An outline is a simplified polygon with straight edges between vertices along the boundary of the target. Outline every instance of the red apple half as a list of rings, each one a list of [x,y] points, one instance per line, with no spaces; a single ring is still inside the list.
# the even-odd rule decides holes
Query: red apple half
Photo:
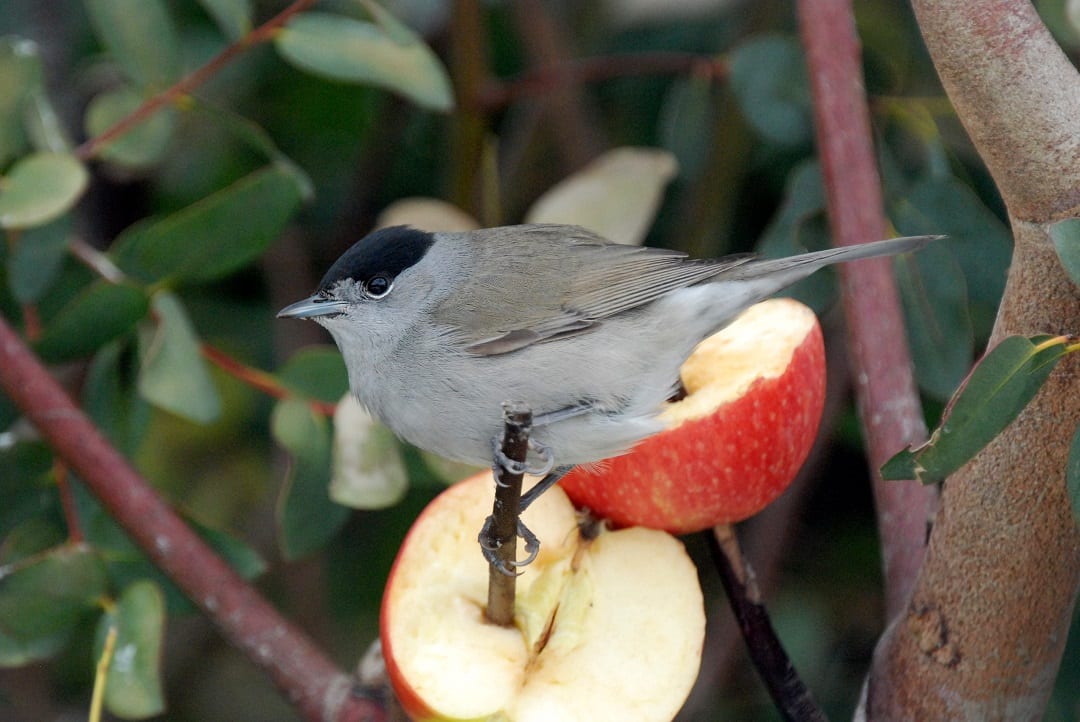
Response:
[[[662,416],[669,428],[639,443],[629,453],[590,467],[578,467],[560,482],[573,502],[620,526],[638,525],[680,534],[696,531],[721,523],[735,522],[756,514],[785,490],[801,467],[813,443],[821,417],[825,390],[824,344],[820,327],[813,310],[792,299],[772,299],[751,307],[727,327],[700,344],[680,370],[687,397],[668,405]]]
[[[519,578],[514,627],[499,627],[485,620],[489,571],[477,543],[477,534],[492,505],[494,482],[488,472],[453,485],[433,501],[415,522],[397,556],[384,595],[381,617],[381,638],[388,676],[405,710],[416,720],[499,720],[505,722],[668,722],[681,707],[698,673],[704,635],[703,599],[695,569],[680,542],[666,533],[640,528],[606,531],[590,541],[579,536],[575,509],[558,487],[541,496],[526,512],[523,520],[541,539],[540,554]]]

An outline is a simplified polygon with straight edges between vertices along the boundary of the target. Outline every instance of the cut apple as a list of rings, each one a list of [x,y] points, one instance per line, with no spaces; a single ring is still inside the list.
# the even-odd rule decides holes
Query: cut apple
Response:
[[[804,462],[816,435],[824,403],[825,387],[824,345],[819,322],[811,309],[793,299],[773,299],[752,306],[733,323],[700,344],[680,370],[687,396],[668,405],[662,416],[669,428],[639,443],[625,455],[588,467],[577,467],[559,483],[575,503],[620,526],[638,525],[680,534],[696,531],[721,523],[736,522],[756,514],[786,489]]]
[[[507,722],[622,722],[626,720],[667,722],[679,711],[698,673],[704,634],[703,600],[695,569],[680,542],[664,532],[639,528],[605,531],[590,541],[579,536],[576,513],[563,491],[554,488],[529,507],[523,519],[542,541],[539,556],[519,577],[514,627],[499,627],[485,620],[488,570],[477,543],[477,534],[492,504],[494,482],[488,472],[456,484],[435,499],[415,522],[395,560],[383,599],[380,633],[389,677],[405,710],[416,720],[503,720]]]

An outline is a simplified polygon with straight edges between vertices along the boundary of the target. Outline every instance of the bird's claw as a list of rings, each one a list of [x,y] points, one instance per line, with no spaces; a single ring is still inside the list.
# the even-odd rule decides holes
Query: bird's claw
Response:
[[[495,538],[491,530],[493,523],[493,516],[488,515],[478,536],[478,541],[481,547],[484,558],[490,565],[506,576],[518,576],[523,573],[515,570],[531,564],[537,557],[540,546],[538,538],[520,519],[517,520],[516,535],[521,537],[525,543],[525,550],[528,555],[525,559],[519,561],[513,560],[503,560],[498,555],[498,551],[504,542]],[[516,537],[507,542],[516,544]]]
[[[538,476],[544,476],[554,468],[555,461],[552,449],[548,446],[531,438],[528,441],[529,449],[541,456],[542,464],[536,467],[530,466],[527,462],[511,459],[502,452],[502,438],[496,435],[493,439],[493,456],[496,468],[500,467],[512,474],[528,474]],[[501,486],[505,486],[498,481],[498,474],[496,474],[496,483]]]

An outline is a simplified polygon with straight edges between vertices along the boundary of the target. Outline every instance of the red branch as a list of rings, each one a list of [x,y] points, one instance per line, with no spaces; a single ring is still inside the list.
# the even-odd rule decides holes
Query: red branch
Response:
[[[89,489],[146,554],[216,624],[227,639],[270,675],[287,698],[309,720],[383,721],[385,713],[374,703],[351,694],[354,681],[329,661],[304,632],[287,620],[194,533],[106,439],[56,382],[8,324],[0,318],[0,386],[32,422],[63,462],[84,481]]]
[[[203,343],[200,348],[201,354],[225,372],[255,389],[273,398],[282,399],[294,396],[293,392],[281,384],[279,380],[271,374],[246,365],[209,344]],[[313,411],[324,416],[333,417],[336,409],[336,404],[315,399],[311,399],[309,405]]]
[[[888,258],[842,265],[840,274],[858,407],[866,437],[883,551],[887,613],[890,619],[903,609],[924,555],[927,523],[936,501],[935,489],[912,483],[883,482],[877,470],[890,456],[910,443],[925,440],[927,433],[914,380],[899,298]],[[851,0],[799,0],[798,7],[801,32],[811,78],[818,148],[823,172],[831,227],[836,245],[848,245],[885,237],[888,229],[874,153]]]
[[[317,0],[297,0],[278,14],[236,42],[232,43],[202,66],[161,93],[148,99],[132,112],[99,135],[86,141],[75,150],[75,155],[83,161],[93,158],[107,145],[152,116],[164,107],[175,104],[215,75],[235,58],[257,44],[271,40],[280,27],[292,16],[314,5]]]

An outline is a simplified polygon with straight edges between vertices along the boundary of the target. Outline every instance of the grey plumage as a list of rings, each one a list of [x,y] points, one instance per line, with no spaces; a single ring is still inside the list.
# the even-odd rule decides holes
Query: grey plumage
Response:
[[[533,437],[551,448],[559,465],[593,462],[622,452],[660,428],[655,416],[677,382],[679,367],[699,341],[728,324],[744,309],[828,264],[917,250],[933,237],[902,238],[772,260],[743,256],[695,261],[678,252],[613,244],[579,227],[529,224],[468,232],[430,234],[410,229],[382,230],[357,243],[327,274],[315,295],[282,311],[281,316],[310,317],[328,328],[344,355],[352,389],[361,401],[400,436],[420,447],[454,459],[477,464],[491,463],[491,440],[501,429],[501,401],[520,400],[555,422],[536,427]],[[392,290],[377,301],[364,288],[375,276],[392,279]]]

